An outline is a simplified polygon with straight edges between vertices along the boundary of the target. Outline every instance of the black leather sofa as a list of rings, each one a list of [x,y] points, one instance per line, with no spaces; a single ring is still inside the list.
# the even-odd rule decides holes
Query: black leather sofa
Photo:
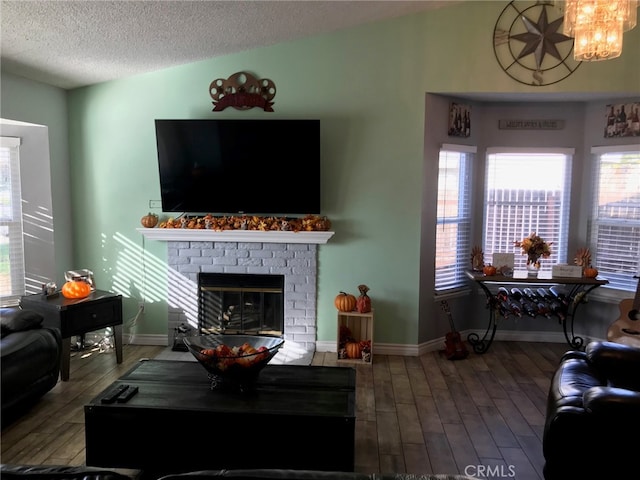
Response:
[[[640,348],[609,342],[593,342],[588,344],[584,352],[576,351],[567,352],[562,358],[550,385],[543,439],[543,451],[545,460],[544,475],[546,480],[567,479],[638,478],[640,470],[638,459],[640,443],[637,436],[640,431]]]
[[[43,317],[36,312],[15,307],[0,308],[1,336],[0,340],[1,398],[1,423],[3,428],[13,422],[35,404],[41,397],[55,386],[59,378],[62,343],[60,332],[56,329],[42,327]]]
[[[254,470],[225,470],[197,471],[188,473],[169,475],[159,478],[163,480],[217,480],[227,478],[238,480],[380,480],[472,480],[474,478],[460,475],[404,474],[368,474],[349,472],[306,471],[300,470],[252,469]],[[38,466],[1,464],[0,469],[0,475],[3,480],[133,480],[135,479],[119,472],[89,467],[59,466]]]

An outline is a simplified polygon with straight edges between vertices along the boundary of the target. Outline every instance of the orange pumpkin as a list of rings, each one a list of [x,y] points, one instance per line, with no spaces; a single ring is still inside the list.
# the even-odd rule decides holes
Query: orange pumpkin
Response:
[[[149,213],[141,218],[141,224],[146,228],[152,228],[156,226],[158,222],[158,216],[149,212]]]
[[[355,296],[341,291],[335,298],[334,303],[336,307],[339,311],[345,312],[349,312],[353,311],[356,307],[356,300]]]
[[[353,341],[355,342],[347,342],[345,346],[347,357],[353,359],[360,359],[361,357],[362,348],[359,342]]]
[[[65,283],[62,288],[61,291],[64,297],[71,299],[78,299],[87,297],[91,292],[91,286],[87,282],[80,280],[73,280]]]
[[[591,266],[588,267],[584,269],[584,276],[587,278],[593,278],[597,277],[598,273],[599,273],[597,269]]]
[[[485,276],[492,276],[496,275],[497,271],[496,267],[492,265],[488,264],[483,267],[483,272]]]

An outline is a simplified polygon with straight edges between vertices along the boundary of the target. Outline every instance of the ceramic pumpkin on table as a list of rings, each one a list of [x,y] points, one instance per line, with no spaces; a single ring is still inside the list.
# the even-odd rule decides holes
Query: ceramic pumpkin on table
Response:
[[[82,280],[72,280],[66,282],[62,287],[61,291],[62,295],[66,298],[73,299],[79,299],[87,297],[91,292],[91,286],[86,282]]]

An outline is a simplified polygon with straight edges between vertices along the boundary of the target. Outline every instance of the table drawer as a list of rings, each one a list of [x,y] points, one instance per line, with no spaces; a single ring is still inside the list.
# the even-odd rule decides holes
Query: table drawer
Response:
[[[65,337],[76,335],[109,326],[122,324],[121,302],[107,301],[105,302],[93,302],[84,306],[77,306],[64,312],[66,322],[63,322],[63,329],[62,336]]]

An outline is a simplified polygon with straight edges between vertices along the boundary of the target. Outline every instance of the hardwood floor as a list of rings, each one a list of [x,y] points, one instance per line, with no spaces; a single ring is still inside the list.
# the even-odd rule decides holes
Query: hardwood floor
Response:
[[[374,355],[372,365],[357,365],[355,470],[364,473],[460,473],[481,478],[512,478],[516,480],[538,480],[543,478],[542,435],[549,382],[561,356],[567,349],[567,344],[515,342],[495,342],[484,356],[471,353],[466,360],[448,361],[438,352],[430,352],[419,357]],[[117,366],[114,351],[76,353],[71,362],[70,381],[58,383],[36,406],[17,422],[6,427],[1,434],[1,463],[84,465],[84,405],[128,370],[141,358],[152,358],[166,348],[128,345],[124,349],[124,363]],[[335,353],[316,353],[312,364],[331,366],[337,365]]]

